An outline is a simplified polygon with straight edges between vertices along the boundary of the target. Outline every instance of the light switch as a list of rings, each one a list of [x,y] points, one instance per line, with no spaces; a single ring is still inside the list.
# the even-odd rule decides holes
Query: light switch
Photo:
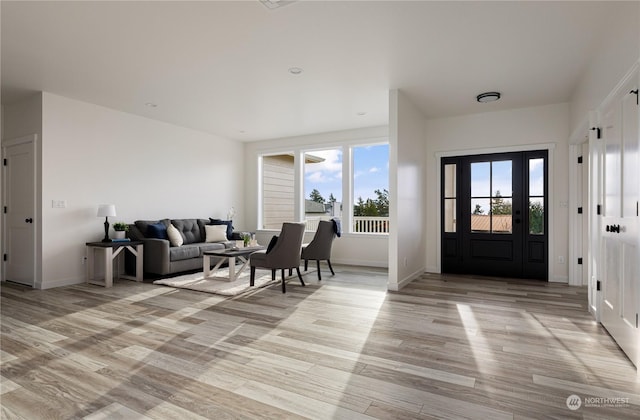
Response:
[[[52,208],[66,208],[66,200],[52,200]]]

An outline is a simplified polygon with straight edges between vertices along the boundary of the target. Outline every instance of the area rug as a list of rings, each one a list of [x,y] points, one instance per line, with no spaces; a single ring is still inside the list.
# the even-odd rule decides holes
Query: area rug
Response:
[[[228,268],[223,268],[213,272],[211,277],[205,279],[203,272],[194,273],[180,276],[162,279],[154,281],[153,284],[170,286],[170,287],[187,289],[226,296],[235,296],[274,284],[280,283],[280,272],[278,271],[275,282],[271,278],[271,273],[267,272],[260,270],[256,272],[255,286],[249,286],[250,280],[250,274],[249,270],[244,270],[234,282],[228,282]],[[297,276],[294,270],[293,276],[285,276],[285,280]],[[266,274],[258,276],[261,271]],[[304,274],[309,274],[310,270]]]

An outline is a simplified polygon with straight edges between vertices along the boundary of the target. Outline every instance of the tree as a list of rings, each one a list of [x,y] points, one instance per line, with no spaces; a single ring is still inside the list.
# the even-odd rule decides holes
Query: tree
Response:
[[[328,200],[329,203],[335,203],[337,200],[333,195],[331,192]]]
[[[387,189],[382,190],[377,189],[374,191],[377,196],[377,200],[375,201],[375,205],[377,209],[377,213],[376,216],[383,216],[388,217],[389,213],[389,193]]]
[[[544,234],[544,208],[541,202],[533,202],[529,201],[529,232],[532,234]]]
[[[324,204],[326,200],[324,198],[318,190],[314,188],[311,192],[310,195],[310,199],[315,202],[319,203]]]
[[[497,190],[491,204],[491,213],[495,215],[512,215],[512,204],[509,202],[507,202],[503,199],[499,190]]]

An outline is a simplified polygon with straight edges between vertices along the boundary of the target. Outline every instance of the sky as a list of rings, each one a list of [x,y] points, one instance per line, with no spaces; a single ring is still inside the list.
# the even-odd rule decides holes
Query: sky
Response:
[[[364,200],[377,197],[374,191],[378,189],[388,189],[389,182],[388,143],[379,145],[353,147],[354,167],[354,203],[360,196]],[[331,150],[313,151],[307,153],[326,159],[321,163],[305,164],[305,198],[309,198],[310,193],[315,187],[327,201],[332,193],[338,202],[343,202],[342,185],[343,149],[333,149]]]

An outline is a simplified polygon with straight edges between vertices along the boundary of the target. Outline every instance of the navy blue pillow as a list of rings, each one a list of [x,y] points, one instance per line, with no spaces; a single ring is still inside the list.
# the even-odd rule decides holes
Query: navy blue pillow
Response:
[[[269,253],[275,245],[277,243],[278,237],[279,236],[274,235],[271,239],[269,244],[268,245],[266,252],[267,253]]]
[[[226,235],[228,240],[232,239],[233,232],[233,228],[232,221],[230,220],[225,220],[209,218],[210,222],[209,224],[212,225],[225,225],[227,226],[226,231]]]
[[[161,222],[154,224],[148,224],[147,229],[146,236],[150,238],[163,239],[168,239],[167,228],[165,224]]]

